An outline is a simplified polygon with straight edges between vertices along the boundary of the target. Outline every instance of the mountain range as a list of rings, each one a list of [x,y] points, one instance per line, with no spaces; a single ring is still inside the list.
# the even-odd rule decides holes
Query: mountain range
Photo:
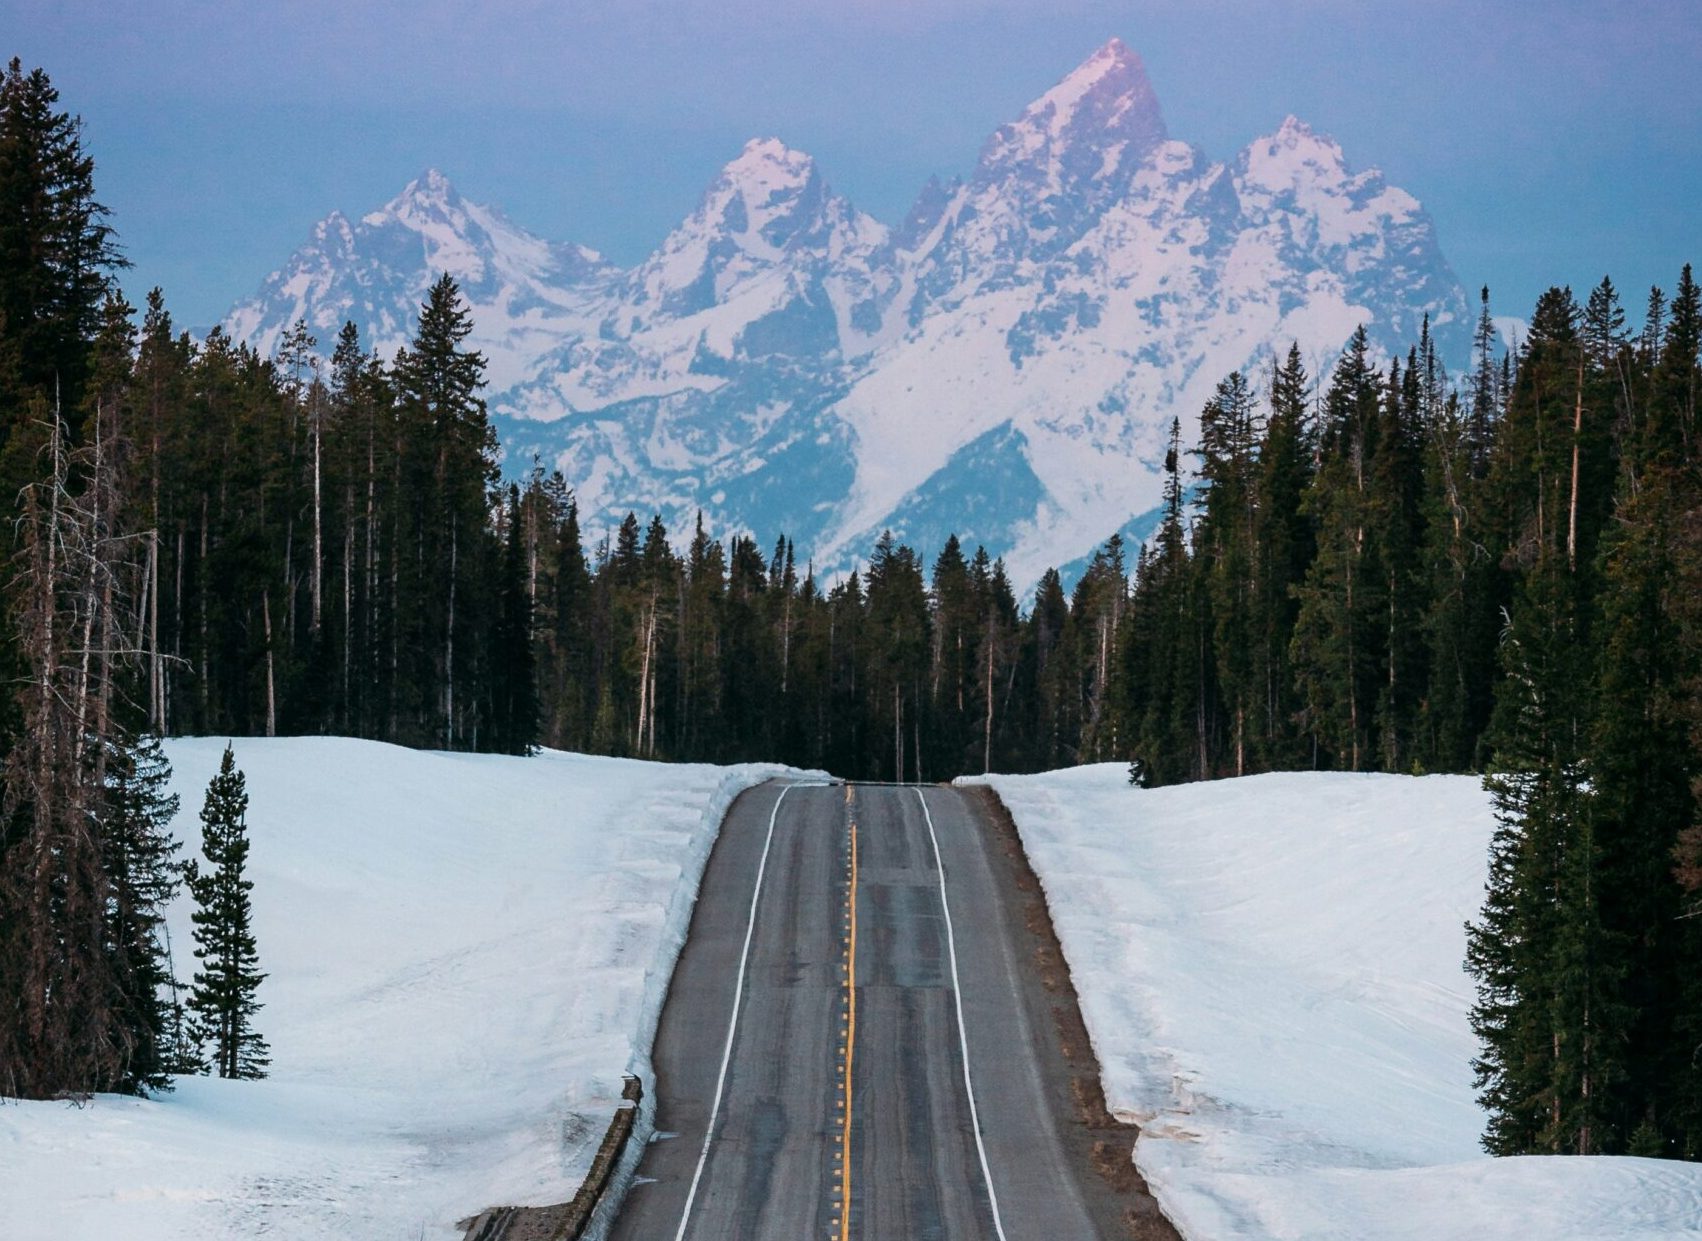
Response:
[[[1372,170],[1355,171],[1337,144],[1292,116],[1223,164],[1170,135],[1139,56],[1113,39],[988,139],[968,177],[928,183],[896,227],[870,217],[832,189],[812,158],[771,137],[753,140],[725,167],[690,215],[637,267],[621,268],[584,246],[541,240],[429,171],[359,221],[334,212],[223,326],[266,353],[299,318],[328,346],[346,319],[386,356],[409,337],[428,286],[443,271],[455,276],[473,311],[471,345],[487,356],[488,398],[510,468],[558,466],[576,491],[587,536],[597,538],[630,510],[660,513],[672,531],[688,529],[698,511],[711,531],[791,536],[820,573],[850,569],[886,528],[929,554],[952,532],[1006,558],[1014,581],[1031,584],[1047,565],[1071,565],[1116,530],[1141,538],[1153,523],[1170,420],[1181,417],[1185,444],[1217,381],[1234,368],[1260,374],[1295,341],[1317,377],[1362,322],[1380,351],[1403,355],[1427,315],[1443,357],[1458,367],[1469,357],[1470,307],[1419,201]]]

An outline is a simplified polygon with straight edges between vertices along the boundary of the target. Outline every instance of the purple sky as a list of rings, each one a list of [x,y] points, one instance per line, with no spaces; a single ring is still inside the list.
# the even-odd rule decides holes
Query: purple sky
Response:
[[[1467,286],[1490,283],[1498,312],[1522,316],[1548,283],[1584,288],[1611,273],[1635,315],[1651,282],[1670,287],[1682,262],[1702,258],[1702,21],[1695,0],[1546,0],[1539,5],[1363,0],[813,0],[546,0],[243,4],[156,0],[0,0],[0,53],[46,68],[86,125],[100,189],[132,259],[131,300],[157,282],[181,323],[205,326],[257,286],[333,207],[359,214],[383,203],[424,167],[440,166],[467,196],[502,206],[517,222],[552,239],[581,241],[625,263],[647,254],[748,136],[771,133],[814,155],[832,184],[871,214],[895,223],[927,175],[966,172],[986,135],[1114,34],[1143,56],[1173,134],[1224,160],[1292,112],[1339,139],[1355,167],[1376,166],[1422,201],[1436,219],[1444,251]]]

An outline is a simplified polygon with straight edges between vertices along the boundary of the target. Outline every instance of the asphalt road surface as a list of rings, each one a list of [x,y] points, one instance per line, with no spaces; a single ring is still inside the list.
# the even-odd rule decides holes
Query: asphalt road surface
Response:
[[[656,1047],[658,1138],[648,1147],[611,1236],[623,1241],[800,1241],[803,1237],[869,1241],[1065,1241],[1145,1235],[1129,1202],[1128,1178],[1095,1171],[1091,1136],[1071,1098],[1083,1094],[1056,1001],[1038,977],[1033,931],[1018,908],[1006,849],[979,796],[944,787],[770,784],[746,793],[731,808],[710,862],[662,1019]],[[1126,1168],[1133,1132],[1099,1144]]]

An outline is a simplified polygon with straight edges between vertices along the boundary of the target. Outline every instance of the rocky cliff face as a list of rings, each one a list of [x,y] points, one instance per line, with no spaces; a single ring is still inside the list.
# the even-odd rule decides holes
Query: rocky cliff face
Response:
[[[358,224],[333,214],[255,297],[232,310],[226,328],[266,351],[298,317],[328,343],[346,318],[386,354],[406,339],[428,284],[443,270],[459,279],[475,314],[474,344],[490,358],[490,401],[511,460],[559,465],[578,493],[589,533],[636,508],[684,530],[700,508],[712,529],[790,534],[823,571],[848,568],[887,526],[931,553],[952,530],[1006,558],[1017,581],[1076,560],[1116,529],[1141,534],[1158,499],[1164,438],[1173,414],[1188,428],[1218,380],[1233,368],[1260,372],[1295,340],[1318,374],[1361,321],[1383,349],[1403,352],[1427,314],[1446,358],[1464,365],[1470,326],[1466,299],[1418,202],[1373,171],[1355,173],[1336,144],[1292,118],[1224,164],[1171,137],[1138,57],[1115,39],[987,140],[973,174],[949,185],[930,182],[901,226],[890,230],[833,192],[811,158],[773,139],[754,140],[724,169],[691,215],[637,268],[622,271],[583,247],[543,242],[428,173]]]

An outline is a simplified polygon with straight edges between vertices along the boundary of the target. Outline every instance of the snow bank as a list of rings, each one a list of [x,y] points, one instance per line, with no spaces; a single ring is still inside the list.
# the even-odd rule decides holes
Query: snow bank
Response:
[[[258,1027],[272,1046],[272,1077],[253,1084],[182,1078],[175,1093],[147,1101],[100,1095],[82,1109],[53,1103],[0,1104],[0,1234],[13,1241],[356,1237],[376,1241],[457,1236],[453,1223],[489,1205],[565,1201],[578,1186],[619,1097],[623,1071],[640,1072],[651,1095],[649,1054],[663,999],[722,811],[737,793],[782,769],[644,763],[552,753],[528,759],[418,752],[350,739],[238,740],[237,763],[248,775],[254,919],[264,981]],[[167,744],[183,806],[176,827],[192,848],[199,842],[198,809],[225,742],[196,738]],[[193,973],[188,905],[180,899],[170,919],[179,977]]]
[[[1047,897],[1101,1064],[1109,1105],[1144,1126],[1134,1159],[1189,1241],[1288,1239],[1311,1241],[1581,1241],[1702,1237],[1702,1167],[1638,1159],[1487,1159],[1478,1144],[1484,1124],[1472,1088],[1471,981],[1463,974],[1464,925],[1481,903],[1491,819],[1489,802],[1473,778],[1279,773],[1151,791],[1131,789],[1122,766],[1104,765],[1029,777],[988,777],[1014,816]]]

